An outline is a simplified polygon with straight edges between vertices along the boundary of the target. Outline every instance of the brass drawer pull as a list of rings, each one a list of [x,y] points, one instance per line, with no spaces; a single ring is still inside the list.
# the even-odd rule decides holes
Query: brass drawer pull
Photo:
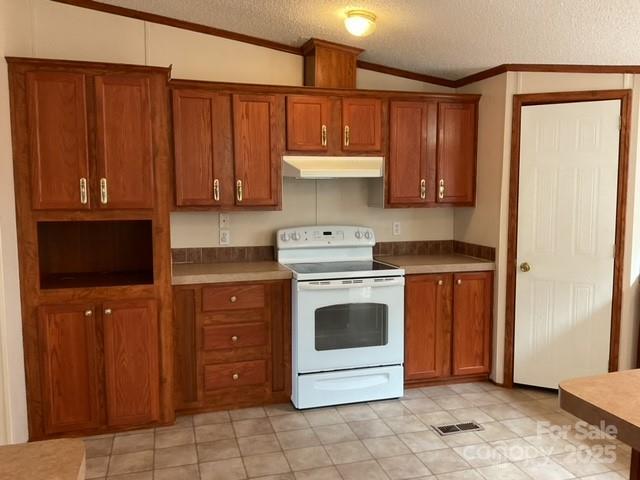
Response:
[[[438,195],[440,199],[443,199],[445,195],[445,186],[444,179],[440,179],[439,184],[439,191]]]
[[[220,199],[220,190],[219,179],[215,178],[213,184],[213,196],[215,201],[219,201]]]
[[[112,310],[110,308],[106,308],[104,311],[105,316],[106,315],[110,315],[112,314]]]
[[[230,300],[231,303],[235,303],[237,302],[237,298],[234,294],[234,296],[231,296],[229,300]]]
[[[344,128],[344,146],[349,146],[350,142],[350,127],[347,125],[345,125]]]
[[[420,184],[420,198],[424,200],[426,197],[426,181],[425,179],[421,179]]]
[[[443,280],[438,280],[437,284],[440,286],[442,286],[444,284]]]
[[[238,336],[234,335],[231,337],[231,341],[235,343],[236,342],[238,341]]]
[[[83,177],[83,178],[80,179],[80,203],[85,206],[88,202],[87,180],[87,179]]]
[[[462,280],[460,279],[459,279],[456,281],[457,285],[461,285],[462,284]]]
[[[87,310],[84,312],[84,316],[87,317],[91,317],[93,314],[92,310]]]
[[[243,187],[242,180],[237,180],[236,185],[236,197],[238,202],[242,202],[243,198]]]
[[[322,125],[321,132],[321,145],[323,146],[327,146],[327,127],[326,125]]]
[[[105,178],[101,178],[100,181],[100,200],[102,204],[106,205],[108,202],[108,194],[107,179]]]
[[[234,373],[232,376],[233,381],[234,380],[238,380],[239,379],[239,375],[238,373]]]

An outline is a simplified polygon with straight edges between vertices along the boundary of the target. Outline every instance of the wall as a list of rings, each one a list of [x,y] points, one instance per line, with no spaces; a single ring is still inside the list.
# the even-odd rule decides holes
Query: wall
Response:
[[[623,304],[619,368],[624,369],[635,367],[637,330],[636,318],[639,293],[637,279],[640,272],[640,208],[638,204],[637,187],[640,183],[640,171],[636,168],[638,152],[638,106],[640,90],[640,77],[636,75],[608,74],[580,74],[525,72],[511,72],[458,89],[459,92],[483,94],[480,113],[478,164],[478,207],[474,209],[458,209],[454,215],[454,239],[497,247],[497,260],[496,285],[494,311],[494,370],[492,376],[498,383],[503,381],[504,330],[506,293],[506,271],[509,175],[511,138],[512,98],[516,94],[587,90],[597,90],[631,88],[633,92],[632,124],[627,212],[627,228],[625,238],[625,254],[623,288]]]
[[[9,105],[7,69],[4,55],[30,53],[30,26],[28,12],[25,4],[11,0],[0,0],[0,91],[0,444],[26,441],[26,405],[21,324],[16,232]]]
[[[288,85],[302,85],[303,66],[302,57],[225,39],[43,0],[0,0],[0,55],[159,65],[173,65],[173,77],[178,78]],[[319,223],[357,223],[373,225],[380,240],[391,240],[391,222],[400,220],[403,234],[393,239],[450,239],[453,235],[453,211],[449,209],[384,211],[366,207],[367,181],[357,179],[336,181],[306,181],[284,180],[284,211],[263,213],[236,213],[231,216],[232,245],[262,245],[272,243],[274,229],[284,226]],[[27,437],[25,392],[17,259],[17,248],[8,101],[7,72],[5,61],[0,67],[0,443],[25,441]],[[177,213],[172,215],[172,245],[177,247],[218,245],[218,215],[210,213]],[[359,69],[358,88],[445,92],[453,89]]]

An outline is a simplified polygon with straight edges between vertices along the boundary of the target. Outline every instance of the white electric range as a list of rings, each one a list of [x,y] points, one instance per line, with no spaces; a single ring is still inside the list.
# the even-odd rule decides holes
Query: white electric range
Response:
[[[292,402],[299,409],[399,397],[403,395],[404,327],[404,270],[373,259],[374,234],[371,228],[352,226],[310,226],[290,228],[277,231],[278,261],[293,271],[292,294]]]

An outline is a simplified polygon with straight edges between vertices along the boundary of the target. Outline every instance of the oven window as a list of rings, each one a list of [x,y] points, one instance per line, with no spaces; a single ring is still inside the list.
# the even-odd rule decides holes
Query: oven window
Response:
[[[384,304],[370,303],[352,303],[335,305],[320,308],[315,311],[315,350],[320,351],[378,346],[386,345],[388,341],[388,306]]]

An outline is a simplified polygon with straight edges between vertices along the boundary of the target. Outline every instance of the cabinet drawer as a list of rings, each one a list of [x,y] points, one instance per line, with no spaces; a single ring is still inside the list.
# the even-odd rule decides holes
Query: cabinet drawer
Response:
[[[213,286],[202,288],[202,310],[207,311],[261,308],[265,307],[265,285],[256,285]]]
[[[252,361],[215,365],[206,365],[204,368],[204,387],[206,391],[212,391],[220,388],[253,385],[260,385],[266,383],[266,360],[256,360]]]
[[[210,350],[237,348],[266,345],[267,339],[267,329],[265,323],[256,323],[252,324],[215,326],[203,326],[203,347],[205,351]]]

